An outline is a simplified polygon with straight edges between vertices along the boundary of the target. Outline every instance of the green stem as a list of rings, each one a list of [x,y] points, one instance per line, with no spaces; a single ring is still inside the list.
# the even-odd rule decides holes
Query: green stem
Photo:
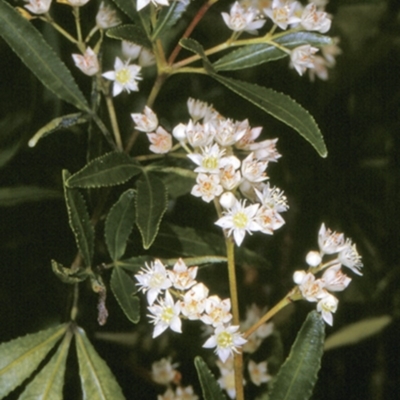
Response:
[[[42,20],[48,23],[53,26],[54,30],[55,29],[66,38],[66,39],[75,44],[79,47],[78,42],[77,40],[66,31],[59,25],[54,21],[50,15],[51,14],[46,13],[45,15],[44,13],[44,17],[38,17]]]
[[[75,20],[76,29],[77,33],[78,44],[77,44],[79,48],[82,52],[83,54],[85,51],[85,46],[82,39],[82,34],[80,20],[80,14],[79,7],[73,7],[73,13]]]
[[[123,146],[120,132],[117,119],[114,105],[112,97],[108,94],[106,94],[105,97],[107,107],[110,119],[113,132],[117,147],[119,151],[123,151]]]

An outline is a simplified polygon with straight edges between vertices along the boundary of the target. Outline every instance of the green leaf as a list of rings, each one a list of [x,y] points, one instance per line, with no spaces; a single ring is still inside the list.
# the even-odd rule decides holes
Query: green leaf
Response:
[[[134,176],[140,173],[141,169],[135,161],[125,153],[119,152],[110,152],[91,161],[79,171],[70,177],[67,182],[67,186],[71,188],[94,188],[118,185],[124,183]]]
[[[114,267],[111,278],[111,288],[121,308],[127,317],[131,322],[135,323],[139,322],[140,318],[140,303],[139,298],[133,295],[137,292],[137,288],[136,284],[130,276],[120,267]]]
[[[152,46],[151,42],[146,35],[145,31],[141,27],[140,25],[128,24],[123,24],[125,25],[120,25],[116,27],[108,29],[106,32],[106,36],[116,39],[129,41],[129,42],[137,44],[147,48],[148,49],[152,50]]]
[[[325,329],[325,325],[321,317],[315,310],[308,314],[307,318],[298,334],[288,357],[278,373],[269,392],[269,396],[271,400],[306,400],[310,398],[312,393],[313,388],[317,380],[317,374],[320,368],[320,364],[323,351]]]
[[[66,331],[68,325],[59,325],[43,331],[21,337],[6,343],[0,344],[0,398],[4,398],[9,393],[23,382],[27,378],[32,374],[51,349]]]
[[[388,315],[384,315],[379,317],[365,319],[344,327],[329,336],[325,342],[324,350],[325,351],[344,346],[353,345],[380,332],[392,322],[392,317]]]
[[[154,260],[154,257],[145,255],[147,256],[130,257],[132,258],[116,261],[114,262],[114,266],[117,268],[122,268],[129,271],[134,274],[138,272],[142,267],[144,267],[146,263],[149,263]]]
[[[90,220],[84,199],[77,189],[71,189],[66,186],[66,182],[70,176],[69,172],[63,169],[64,192],[70,226],[74,234],[77,246],[84,260],[87,267],[91,265],[94,251],[94,228]]]
[[[23,203],[35,201],[40,201],[50,199],[62,199],[62,194],[58,191],[51,189],[44,188],[33,186],[18,186],[16,187],[0,187],[0,207],[4,207],[15,206]]]
[[[214,69],[218,71],[238,70],[251,67],[289,56],[286,52],[271,44],[264,43],[260,43],[241,47],[233,51],[222,57],[213,64]],[[333,41],[330,37],[316,33],[310,32],[296,32],[286,34],[275,39],[275,43],[288,49],[292,49],[301,45],[308,44],[318,47],[329,44]]]
[[[204,400],[227,400],[223,393],[217,381],[212,373],[204,361],[201,357],[197,356],[194,361],[198,376],[201,384],[203,396]]]
[[[153,175],[145,172],[137,183],[136,210],[136,222],[142,237],[144,249],[148,249],[152,244],[158,232],[159,226],[167,207],[167,192],[163,183],[160,179]]]
[[[225,77],[209,72],[213,78],[231,90],[282,122],[294,129],[313,146],[320,156],[326,157],[327,151],[321,132],[313,117],[301,106],[288,96],[270,89],[253,84]]]
[[[64,376],[69,347],[72,337],[72,332],[68,330],[62,342],[58,348],[57,351],[46,365],[26,388],[18,400],[29,400],[33,399],[38,400],[63,400],[63,394]]]
[[[123,11],[127,16],[131,18],[131,20],[135,20],[137,18],[137,14],[135,4],[132,0],[131,1],[123,0],[113,0],[113,1],[121,11]]]
[[[0,0],[0,34],[13,50],[44,85],[52,92],[61,99],[75,106],[79,109],[86,112],[91,113],[89,106],[85,98],[75,82],[70,72],[46,42],[38,31],[30,22],[23,17],[11,6],[3,0]]]
[[[117,260],[122,257],[125,252],[128,239],[133,227],[135,220],[134,189],[129,189],[122,194],[119,199],[110,210],[105,223],[105,237],[108,250],[112,259]]]
[[[152,39],[153,41],[158,38],[167,30],[171,29],[175,25],[182,15],[186,10],[189,4],[189,0],[183,0],[179,1],[173,1],[169,7],[162,7],[158,17],[156,25],[152,34]]]
[[[202,58],[203,62],[204,65],[207,70],[212,71],[214,70],[212,65],[205,54],[204,50],[200,43],[193,39],[187,38],[185,38],[180,40],[179,44],[184,48],[197,54]]]
[[[28,142],[29,147],[34,147],[40,139],[48,135],[61,129],[65,129],[75,125],[84,123],[88,121],[88,118],[81,113],[73,113],[75,114],[70,114],[60,117],[54,119],[48,123],[38,131],[35,134]]]
[[[225,263],[227,262],[227,257],[221,256],[200,256],[198,257],[194,257],[182,258],[184,262],[187,266],[198,266],[206,264]],[[181,258],[175,258],[171,259],[163,259],[162,261],[164,265],[169,266],[174,266],[175,264]]]
[[[77,327],[75,333],[76,344],[82,389],[83,395],[83,399],[92,400],[123,400],[125,399],[121,389],[112,373],[106,363],[98,354],[88,339],[83,329]]]
[[[52,269],[55,274],[62,282],[70,284],[78,283],[83,281],[87,279],[87,277],[91,275],[90,270],[86,269],[87,268],[75,270],[65,267],[54,260],[51,260]]]

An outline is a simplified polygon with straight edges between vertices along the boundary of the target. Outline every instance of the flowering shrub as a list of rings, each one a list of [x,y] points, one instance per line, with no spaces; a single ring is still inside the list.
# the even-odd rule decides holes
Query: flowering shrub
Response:
[[[203,355],[194,359],[204,399],[224,399],[224,390],[230,398],[245,399],[245,386],[255,385],[261,398],[309,398],[316,381],[323,349],[325,323],[332,326],[340,298],[330,293],[344,291],[352,279],[341,271],[344,267],[353,275],[362,275],[362,261],[352,241],[322,225],[316,239],[320,250],[307,253],[304,269],[293,272],[293,285],[276,305],[269,309],[252,304],[240,304],[237,274],[237,255],[251,265],[258,255],[245,247],[251,235],[272,235],[285,226],[285,216],[291,211],[284,191],[270,182],[268,167],[285,155],[278,152],[278,138],[265,138],[262,126],[252,126],[251,116],[241,119],[220,113],[218,105],[209,104],[194,93],[170,115],[158,107],[157,100],[169,81],[179,74],[206,75],[222,86],[299,133],[324,158],[327,152],[322,135],[315,121],[303,107],[286,95],[250,82],[232,78],[226,72],[243,70],[285,58],[299,76],[309,72],[310,78],[326,79],[340,51],[337,40],[325,35],[330,29],[332,17],[325,12],[322,1],[304,5],[296,1],[236,2],[217,15],[220,27],[226,34],[217,44],[201,43],[191,37],[197,26],[212,11],[215,0],[205,2],[140,0],[135,3],[122,0],[97,4],[89,26],[82,23],[82,13],[94,0],[26,1],[23,7],[14,8],[4,0],[0,0],[0,35],[48,90],[76,110],[73,114],[59,115],[36,133],[29,142],[30,147],[40,146],[42,140],[66,127],[87,124],[87,150],[98,149],[95,157],[90,150],[87,164],[71,172],[64,169],[61,175],[66,207],[77,250],[69,267],[54,259],[50,262],[55,275],[71,289],[73,299],[68,318],[64,323],[1,345],[0,393],[3,398],[32,376],[23,393],[25,397],[40,397],[42,393],[51,393],[51,399],[62,398],[64,375],[71,341],[74,337],[83,398],[123,399],[124,395],[111,371],[90,343],[80,319],[82,293],[87,282],[98,299],[98,325],[105,325],[109,316],[106,299],[110,289],[126,317],[135,325],[141,320],[152,339],[184,334],[191,324],[197,328],[202,345],[190,351]],[[299,331],[290,354],[281,367],[272,374],[267,361],[258,359],[257,353],[267,338],[278,334],[271,319],[281,310],[300,299],[316,304]],[[153,382],[164,387],[157,399],[200,399],[196,384],[185,385],[185,372],[179,372],[179,359],[172,365],[172,354],[153,363],[148,375]],[[176,207],[176,198],[189,193],[214,211],[215,218],[207,233],[211,240],[201,236],[195,228],[174,225],[165,217],[168,209]],[[64,59],[56,55],[37,28],[35,19],[48,24],[75,50]],[[205,272],[212,274],[226,266],[229,296],[225,297],[209,284]],[[72,18],[75,28],[70,30],[52,14],[59,6]],[[91,82],[91,90],[84,94],[76,82],[85,79]],[[46,363],[36,375],[32,375],[44,359]],[[210,368],[219,373],[217,378],[212,375]],[[72,72],[65,66],[74,62]],[[239,314],[247,307],[245,318]]]

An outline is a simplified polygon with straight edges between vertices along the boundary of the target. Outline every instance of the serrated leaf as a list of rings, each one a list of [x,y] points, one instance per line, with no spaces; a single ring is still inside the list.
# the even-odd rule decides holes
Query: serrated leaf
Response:
[[[35,134],[28,142],[29,147],[34,147],[40,139],[48,135],[61,129],[65,129],[75,125],[84,123],[88,121],[87,117],[86,117],[81,113],[73,113],[75,114],[70,114],[60,117],[54,119],[48,123],[38,131]]]
[[[105,223],[105,238],[108,250],[112,259],[117,260],[122,257],[125,252],[128,239],[135,222],[135,218],[134,189],[129,189],[122,194],[119,199],[110,210]]]
[[[33,26],[30,22],[23,17],[11,6],[3,0],[0,0],[0,34],[13,50],[25,64],[48,89],[61,99],[90,114],[91,110],[85,98],[73,78],[70,72],[65,65],[58,57],[52,49],[45,41],[40,33]]]
[[[60,264],[54,260],[51,260],[52,269],[56,276],[64,283],[73,284],[81,282],[87,279],[88,276],[91,275],[88,269],[84,269],[72,270],[71,268],[67,268]]]
[[[182,227],[175,225],[165,223],[161,225],[160,230],[152,248],[159,253],[167,257],[182,257],[205,256],[226,256],[226,249],[223,234],[219,235],[208,231],[202,231],[189,227]],[[235,257],[238,263],[247,263],[257,267],[264,267],[268,266],[268,262],[262,257],[254,251],[250,250],[243,246],[235,249]]]
[[[9,393],[18,386],[33,373],[40,363],[46,356],[56,343],[66,331],[67,325],[64,324],[39,332],[15,339],[9,342],[0,344],[0,398],[4,398]]]
[[[152,34],[152,39],[153,41],[158,38],[167,30],[173,27],[181,17],[186,10],[189,4],[189,0],[183,0],[179,1],[173,1],[169,7],[162,7],[158,17],[157,22]]]
[[[78,358],[80,377],[82,389],[83,397],[84,400],[124,400],[125,398],[120,387],[111,371],[105,362],[96,351],[88,339],[85,332],[82,328],[77,327],[75,331],[75,339]]]
[[[131,18],[131,20],[135,20],[137,16],[136,8],[135,7],[135,3],[131,0],[132,1],[120,0],[112,0],[119,9],[124,12],[127,16]]]
[[[198,266],[206,264],[210,264],[221,263],[227,262],[227,257],[221,256],[201,256],[197,257],[193,257],[183,258],[182,259],[187,266]],[[169,266],[174,266],[176,262],[178,262],[180,258],[174,258],[172,259],[163,259],[162,261],[164,265]]]
[[[63,169],[64,192],[70,226],[74,234],[77,246],[82,256],[87,267],[91,265],[94,252],[94,228],[90,220],[86,205],[83,197],[77,189],[71,189],[66,186],[66,182],[70,176],[69,172]]]
[[[167,191],[162,181],[154,175],[145,172],[137,183],[136,210],[136,222],[142,237],[144,249],[148,249],[151,246],[157,235],[160,223],[167,207]]]
[[[140,45],[147,48],[147,49],[152,50],[152,45],[145,32],[140,26],[132,24],[123,24],[125,25],[120,25],[116,27],[108,29],[106,32],[106,36],[110,37],[115,39],[124,40]]]
[[[120,267],[114,267],[111,278],[111,288],[121,308],[127,317],[130,321],[136,324],[140,319],[140,301],[138,297],[133,295],[137,292],[137,288],[136,284],[130,276]]]
[[[6,207],[15,206],[23,203],[35,201],[40,201],[50,199],[62,199],[62,194],[58,191],[51,189],[44,188],[33,186],[18,186],[16,187],[0,187],[0,207]]]
[[[210,76],[231,90],[282,122],[291,127],[295,130],[314,147],[320,156],[327,157],[327,150],[320,130],[313,117],[300,105],[287,95],[253,84],[229,78],[210,72]]]
[[[146,263],[149,263],[154,260],[154,257],[145,255],[147,256],[144,256],[132,257],[128,259],[120,260],[114,262],[114,266],[117,268],[122,268],[129,271],[134,274],[138,272],[141,268],[145,266]]]
[[[69,347],[72,337],[72,332],[68,330],[57,350],[50,360],[27,387],[19,398],[19,400],[29,400],[33,399],[38,400],[63,400],[63,394],[64,376]]]
[[[324,349],[326,351],[339,347],[353,345],[380,332],[392,322],[392,317],[388,315],[378,317],[365,319],[346,326],[331,335],[326,339]]]
[[[217,381],[212,373],[204,361],[201,357],[197,356],[194,361],[198,376],[201,384],[203,396],[204,400],[227,400],[223,393]]]
[[[67,186],[71,188],[94,188],[118,185],[124,183],[134,176],[140,173],[141,169],[135,161],[125,153],[119,152],[110,152],[91,161],[79,171],[71,176],[67,181]]]
[[[234,50],[217,60],[212,66],[218,71],[238,70],[251,67],[286,57],[288,54],[279,48],[271,44],[265,43],[260,43],[241,47],[238,49]],[[286,34],[275,39],[274,42],[288,49],[292,49],[301,45],[308,44],[318,47],[329,44],[333,41],[330,37],[316,33],[310,32],[296,32]]]
[[[212,65],[205,54],[204,50],[201,44],[195,40],[190,38],[183,38],[185,39],[181,39],[179,43],[182,47],[199,55],[201,58],[205,67],[208,71],[213,71],[214,69]]]
[[[323,352],[323,348],[325,331],[325,325],[321,317],[316,311],[312,311],[308,315],[303,325],[298,334],[287,359],[280,369],[275,379],[269,392],[269,398],[272,400],[306,400],[311,397],[313,388],[317,380],[317,374],[320,368],[320,364]]]

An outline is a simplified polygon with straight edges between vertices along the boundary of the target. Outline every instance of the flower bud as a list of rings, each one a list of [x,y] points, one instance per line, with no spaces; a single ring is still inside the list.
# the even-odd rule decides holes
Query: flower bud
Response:
[[[92,76],[96,74],[99,70],[99,65],[96,53],[89,47],[85,51],[84,55],[76,54],[72,54],[72,56],[76,66],[85,74],[89,76]]]
[[[178,141],[182,141],[186,139],[186,125],[185,125],[182,123],[180,123],[173,129],[172,134],[176,140],[177,139]]]
[[[226,192],[222,194],[219,200],[220,203],[223,208],[227,209],[232,208],[234,204],[236,204],[237,201],[235,196],[234,196],[232,192]]]
[[[316,251],[310,251],[306,256],[306,260],[307,264],[311,267],[316,267],[321,263],[322,259],[321,255]]]

